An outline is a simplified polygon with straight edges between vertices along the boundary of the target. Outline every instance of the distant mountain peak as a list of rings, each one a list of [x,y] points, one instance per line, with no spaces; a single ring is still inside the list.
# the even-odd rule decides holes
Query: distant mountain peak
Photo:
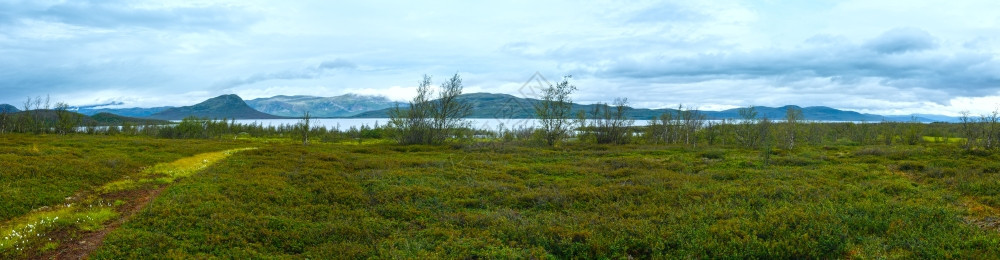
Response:
[[[377,96],[353,94],[346,94],[338,96],[327,97],[300,95],[291,96],[281,95],[265,98],[258,98],[246,101],[249,106],[259,111],[275,115],[283,116],[296,117],[303,115],[305,112],[309,112],[311,116],[318,117],[341,117],[352,116],[360,113],[392,107],[397,104],[383,96]]]
[[[245,105],[245,101],[242,98],[235,94],[226,94],[211,98],[200,103],[198,104],[204,104],[209,103],[209,104],[218,102],[221,103],[231,103],[235,104],[244,103]]]
[[[12,105],[6,104],[0,104],[0,113],[13,113],[20,112],[20,110],[16,107]]]
[[[186,117],[193,116],[204,118],[217,119],[272,119],[281,117],[263,113],[252,108],[240,97],[234,94],[227,94],[212,98],[191,106],[170,108],[154,114],[150,118],[170,120],[178,120]]]

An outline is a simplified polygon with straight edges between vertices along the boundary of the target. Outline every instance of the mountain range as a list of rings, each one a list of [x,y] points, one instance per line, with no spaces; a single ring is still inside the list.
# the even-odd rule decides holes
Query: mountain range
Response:
[[[397,105],[405,109],[409,104],[390,101],[386,97],[357,95],[351,94],[332,97],[298,96],[277,96],[246,101],[236,95],[229,94],[212,98],[191,106],[175,107],[129,108],[113,109],[109,108],[81,107],[76,111],[85,115],[94,115],[102,112],[129,117],[168,120],[178,120],[190,116],[221,119],[272,119],[301,117],[304,112],[309,111],[311,117],[384,118],[388,117],[388,112]],[[783,119],[788,109],[801,109],[804,120],[823,121],[866,121],[870,122],[883,121],[955,122],[957,118],[938,115],[919,115],[887,116],[854,112],[820,106],[802,107],[795,106],[767,107],[754,107],[760,118]],[[468,118],[535,118],[534,106],[539,100],[504,94],[480,93],[471,93],[459,96],[459,100],[470,103],[472,107],[472,113]],[[633,119],[645,120],[660,116],[664,113],[676,113],[677,109],[626,108],[626,114]],[[710,119],[739,119],[739,108],[719,111],[698,111]],[[588,112],[594,110],[597,104],[573,104],[572,110]],[[16,112],[18,108],[8,105],[0,105],[0,109],[8,109]]]
[[[159,125],[169,123],[169,121],[145,118],[139,118],[117,115],[109,113],[100,113],[90,116],[70,111],[66,111],[70,117],[76,120],[82,126],[92,125],[99,126],[104,126],[123,125],[125,122],[133,125]],[[51,109],[38,109],[36,110],[30,110],[31,116],[40,120],[48,122],[53,124],[59,121],[59,112]],[[14,116],[19,116],[30,112],[24,111],[10,113]]]
[[[233,93],[212,98],[191,106],[177,107],[167,109],[148,116],[149,118],[167,120],[178,120],[192,116],[202,118],[225,119],[275,119],[286,118],[261,112],[252,108],[241,98]]]
[[[141,108],[137,107],[131,108],[108,108],[86,107],[81,107],[76,109],[76,112],[86,115],[95,115],[101,113],[109,113],[124,116],[132,117],[145,118],[157,113],[174,107],[166,106],[161,107]]]
[[[804,120],[825,121],[866,121],[871,122],[884,120],[889,121],[949,122],[955,122],[957,118],[937,115],[920,115],[888,116],[860,113],[852,111],[847,111],[821,106],[802,107],[791,105],[780,107],[753,107],[760,118],[780,119],[784,118],[788,109],[801,109]],[[535,118],[534,106],[541,100],[526,98],[522,98],[507,94],[474,93],[461,95],[458,99],[472,105],[472,113],[468,118]],[[677,109],[657,109],[635,108],[628,107],[625,114],[631,119],[646,120],[659,116],[665,113],[677,113]],[[697,111],[710,119],[740,119],[739,108],[720,111]],[[387,118],[391,108],[366,112],[351,116],[355,118]],[[597,104],[577,104],[573,103],[572,111],[582,111],[586,113],[594,110]]]
[[[290,117],[301,117],[304,113],[308,111],[312,117],[346,117],[369,111],[394,107],[397,103],[390,100],[382,96],[369,96],[353,94],[347,94],[339,96],[329,97],[305,96],[301,95],[293,96],[287,96],[281,95],[268,98],[259,98],[245,101],[249,106],[259,111],[269,114]]]

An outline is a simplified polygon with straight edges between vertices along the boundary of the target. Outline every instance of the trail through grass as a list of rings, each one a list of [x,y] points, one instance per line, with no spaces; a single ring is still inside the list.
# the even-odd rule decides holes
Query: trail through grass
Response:
[[[0,258],[28,258],[48,255],[63,258],[69,256],[85,256],[101,242],[108,226],[116,220],[120,223],[142,208],[162,186],[180,178],[187,177],[237,152],[244,151],[253,148],[243,148],[199,154],[179,159],[173,162],[157,164],[144,170],[139,174],[106,184],[95,190],[78,192],[76,196],[68,198],[65,203],[43,207],[21,216],[0,223]]]
[[[146,169],[136,176],[106,184],[97,189],[102,194],[125,191],[138,188],[143,185],[154,184],[168,184],[173,182],[179,178],[187,177],[237,152],[255,149],[256,148],[241,148],[217,152],[199,154],[194,156],[179,159],[169,163],[160,163]]]

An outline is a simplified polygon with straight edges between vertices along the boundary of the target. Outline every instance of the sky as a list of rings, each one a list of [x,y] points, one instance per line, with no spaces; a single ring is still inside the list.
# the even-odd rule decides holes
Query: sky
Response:
[[[709,111],[748,106],[823,106],[884,115],[990,113],[1000,107],[1000,1],[825,0],[691,1],[261,1],[250,0],[218,1],[22,1],[0,0],[0,102],[20,106],[27,98],[40,96],[78,106],[121,102],[117,107],[187,106],[218,95],[235,93],[246,99],[285,95],[335,96],[349,93],[384,96],[401,102],[413,98],[418,81],[427,73],[439,84],[457,72],[463,79],[466,93],[487,92],[533,97],[523,88],[535,73],[554,83],[567,74],[577,89],[572,100],[582,103],[607,102],[626,97],[631,106],[649,108],[685,106]]]

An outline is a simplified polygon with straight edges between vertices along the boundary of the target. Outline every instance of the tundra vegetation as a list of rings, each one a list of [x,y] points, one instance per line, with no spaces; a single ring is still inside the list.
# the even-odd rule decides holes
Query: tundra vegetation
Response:
[[[683,107],[655,118],[649,126],[637,126],[627,119],[627,100],[621,99],[592,111],[564,111],[558,94],[573,92],[569,82],[536,112],[553,114],[551,128],[480,130],[462,124],[463,104],[433,99],[430,77],[425,77],[409,109],[397,109],[389,125],[332,130],[309,125],[308,117],[295,126],[239,125],[231,121],[188,118],[177,124],[86,128],[59,126],[59,117],[44,117],[44,108],[0,115],[0,258],[45,258],[80,251],[81,240],[98,243],[82,255],[97,259],[201,258],[854,258],[986,258],[1000,254],[1000,147],[996,114],[964,117],[962,123],[871,122],[859,123],[824,123],[804,121],[794,110],[781,119],[758,118],[753,108],[741,110],[742,120],[727,122],[710,121],[694,109]],[[456,75],[441,85],[438,97],[461,94],[461,79]]]

